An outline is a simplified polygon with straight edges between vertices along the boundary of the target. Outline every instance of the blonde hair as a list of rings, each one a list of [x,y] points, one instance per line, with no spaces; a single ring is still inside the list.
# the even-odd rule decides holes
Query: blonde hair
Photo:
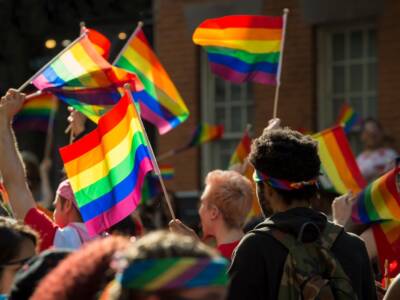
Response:
[[[208,174],[205,179],[205,183],[209,188],[209,203],[214,204],[220,210],[227,225],[232,228],[240,228],[243,226],[247,216],[252,206],[253,192],[252,186],[250,180],[235,171],[214,170],[209,173]]]

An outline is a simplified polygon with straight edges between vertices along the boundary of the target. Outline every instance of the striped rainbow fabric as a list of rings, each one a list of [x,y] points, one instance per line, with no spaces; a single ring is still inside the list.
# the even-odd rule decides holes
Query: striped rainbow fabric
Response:
[[[179,257],[173,257],[171,258],[149,259],[135,261],[131,264],[121,273],[117,275],[116,279],[124,288],[148,291],[170,290],[179,289],[218,286],[226,286],[228,283],[227,271],[228,261],[222,258],[215,258],[211,259],[207,258]]]
[[[198,125],[193,134],[191,140],[186,147],[188,148],[191,147],[195,146],[208,142],[220,139],[222,138],[224,131],[224,126],[222,125],[212,125],[205,123]]]
[[[103,231],[127,216],[136,208],[140,200],[143,181],[147,173],[153,169],[152,164],[144,135],[142,131],[140,121],[129,95],[125,94],[115,106],[99,120],[97,128],[93,131],[76,142],[60,149],[60,153],[64,162],[64,166],[73,190],[83,219],[90,234],[94,235]]]
[[[137,32],[130,41],[120,57],[114,65],[137,74],[144,86],[144,90],[134,93],[135,100],[139,101],[143,118],[152,123],[158,128],[160,134],[164,134],[177,126],[188,118],[189,112],[182,98],[162,65],[149,44],[141,28],[138,28]]]
[[[260,16],[254,15],[233,15],[214,19],[209,19],[200,24],[195,31],[193,35],[193,42],[206,48],[212,72],[226,80],[236,83],[242,83],[248,81],[253,81],[264,84],[276,84],[276,79],[281,49],[283,24],[283,17]]]
[[[97,52],[103,57],[107,60],[109,58],[111,46],[111,42],[101,33],[93,29],[87,28],[87,36]]]
[[[338,126],[323,131],[312,136],[318,143],[319,154],[323,170],[326,174],[337,192],[341,194],[344,194],[350,191],[357,193],[361,191],[366,185],[366,181],[362,176],[350,147],[344,131],[342,127]]]
[[[246,130],[243,136],[235,150],[235,151],[231,157],[229,164],[230,167],[236,164],[242,164],[249,154],[250,152],[251,143],[251,139],[247,130]]]
[[[79,87],[94,88],[116,86],[121,86],[126,83],[136,83],[137,79],[135,75],[110,65],[96,50],[87,36],[83,36],[65,52],[57,58],[37,76],[32,82],[39,90],[43,90],[51,88],[72,87]]]
[[[400,222],[400,195],[396,185],[397,177],[400,172],[400,167],[396,167],[371,183],[358,195],[357,201],[353,207],[352,216],[354,221],[366,224],[383,221],[395,221]]]
[[[47,92],[42,93],[37,95],[34,94],[28,95],[21,109],[18,113],[14,118],[13,123],[13,128],[17,131],[35,130],[45,132],[47,132],[49,124],[49,120],[52,113],[56,111],[58,107],[58,102],[57,97],[52,94]]]
[[[353,127],[360,123],[362,119],[361,118],[353,109],[348,103],[344,103],[341,109],[338,117],[337,124],[343,126],[346,133],[349,133]]]

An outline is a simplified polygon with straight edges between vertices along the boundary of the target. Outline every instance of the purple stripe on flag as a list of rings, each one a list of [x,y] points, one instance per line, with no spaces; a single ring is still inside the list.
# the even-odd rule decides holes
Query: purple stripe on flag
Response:
[[[276,74],[271,74],[260,71],[256,71],[248,73],[241,73],[223,65],[218,64],[214,63],[210,63],[211,69],[213,73],[220,76],[226,80],[228,80],[238,84],[248,81],[252,81],[257,82],[263,84],[269,84],[273,85],[276,84]]]
[[[165,288],[171,289],[181,287],[179,286],[184,286],[186,282],[190,281],[192,279],[199,273],[204,270],[208,263],[205,261],[199,261],[196,266],[191,267],[191,268],[183,273],[175,279],[167,284]]]

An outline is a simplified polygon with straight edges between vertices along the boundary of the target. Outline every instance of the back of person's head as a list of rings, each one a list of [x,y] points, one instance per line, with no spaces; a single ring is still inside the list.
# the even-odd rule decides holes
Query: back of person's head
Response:
[[[215,250],[190,236],[185,236],[165,231],[156,231],[139,239],[123,252],[117,255],[113,264],[118,271],[116,278],[109,286],[102,299],[126,300],[131,299],[147,299],[153,297],[152,299],[174,299],[184,295],[185,299],[192,299],[190,294],[194,291],[206,295],[215,295],[215,299],[222,299],[221,295],[225,295],[225,287],[227,283],[227,261],[219,256]],[[205,297],[200,299],[209,299]]]
[[[13,219],[4,217],[0,217],[0,294],[9,292],[16,272],[24,263],[36,254],[36,249],[38,242],[37,234],[29,227]]]
[[[113,270],[109,267],[112,258],[115,252],[125,249],[129,243],[128,239],[118,236],[110,236],[105,238],[95,240],[86,244],[77,251],[71,254],[65,259],[40,282],[31,299],[36,300],[61,300],[65,299],[84,300],[95,299],[107,283],[113,278],[114,274]]]
[[[257,192],[259,199],[264,197],[263,186],[263,182],[267,182],[280,195],[287,206],[297,200],[302,201],[310,201],[317,193],[317,184],[311,184],[299,185],[302,187],[286,189],[280,188],[278,184],[274,185],[273,182],[282,180],[289,183],[295,183],[314,182],[319,175],[321,162],[318,153],[317,143],[310,137],[288,128],[282,129],[264,130],[263,134],[254,140],[251,149],[249,157],[250,162],[256,170],[272,180],[263,181],[257,182]]]
[[[39,282],[51,271],[68,255],[72,252],[72,250],[62,249],[52,249],[43,252],[29,260],[16,274],[9,298],[9,300],[28,300],[32,295]]]
[[[250,181],[236,171],[229,171],[216,170],[209,172],[205,179],[206,185],[210,187],[208,195],[209,201],[207,202],[213,204],[218,208],[222,215],[226,224],[230,228],[240,228],[243,226],[252,205],[253,191]]]

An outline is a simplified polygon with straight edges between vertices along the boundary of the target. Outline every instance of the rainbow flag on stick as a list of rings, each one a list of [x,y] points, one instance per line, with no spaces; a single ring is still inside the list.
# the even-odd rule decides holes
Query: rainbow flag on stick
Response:
[[[388,172],[368,185],[358,196],[357,203],[353,206],[352,217],[354,221],[366,224],[376,222],[392,220],[400,222],[400,195],[396,185],[397,177],[400,172],[400,168],[398,165],[397,167]]]
[[[35,130],[45,132],[47,132],[49,124],[50,117],[53,112],[54,114],[58,107],[58,102],[57,97],[50,93],[45,92],[39,94],[35,93],[27,96],[27,99],[24,103],[21,109],[18,113],[14,118],[13,123],[13,127],[16,131],[31,130]]]
[[[92,44],[97,52],[103,57],[107,60],[109,58],[111,46],[111,42],[104,35],[97,31],[93,29],[87,28],[83,26],[83,28],[81,28],[82,33],[86,32],[87,30],[87,35]]]
[[[348,103],[344,103],[342,107],[341,108],[340,113],[338,117],[337,124],[343,126],[345,133],[349,133],[353,127],[360,123],[362,119],[361,118],[353,109]]]
[[[125,94],[121,99],[110,111],[100,118],[96,129],[76,142],[60,149],[60,153],[83,219],[90,234],[92,235],[102,232],[127,216],[136,208],[140,201],[143,181],[147,173],[153,169],[150,153],[142,128],[140,118],[128,94]]]
[[[191,140],[185,148],[189,148],[195,146],[208,142],[217,140],[222,138],[224,131],[224,126],[222,125],[212,125],[205,123],[198,125],[194,132]]]
[[[189,112],[184,102],[176,88],[148,42],[141,28],[143,24],[139,23],[138,27],[132,35],[125,46],[115,60],[114,64],[119,67],[125,69],[138,75],[144,86],[144,90],[136,92],[133,95],[136,101],[140,103],[142,117],[152,123],[158,128],[160,134],[164,134],[177,126],[188,118]]]
[[[350,191],[357,193],[361,191],[366,185],[366,181],[362,176],[350,147],[343,128],[339,127],[334,127],[313,135],[312,136],[318,143],[319,154],[323,170],[326,174],[337,192],[341,194],[344,194]]]
[[[243,136],[230,159],[229,166],[232,166],[236,164],[240,164],[244,163],[245,159],[246,159],[250,152],[251,144],[251,138],[250,138],[248,130],[246,130]]]
[[[253,81],[264,84],[276,84],[279,79],[279,66],[284,33],[284,16],[277,17],[249,15],[234,15],[213,19],[209,19],[200,24],[193,34],[193,43],[204,47],[207,53],[211,68],[214,73],[224,79],[237,83],[242,83],[248,81]]]

